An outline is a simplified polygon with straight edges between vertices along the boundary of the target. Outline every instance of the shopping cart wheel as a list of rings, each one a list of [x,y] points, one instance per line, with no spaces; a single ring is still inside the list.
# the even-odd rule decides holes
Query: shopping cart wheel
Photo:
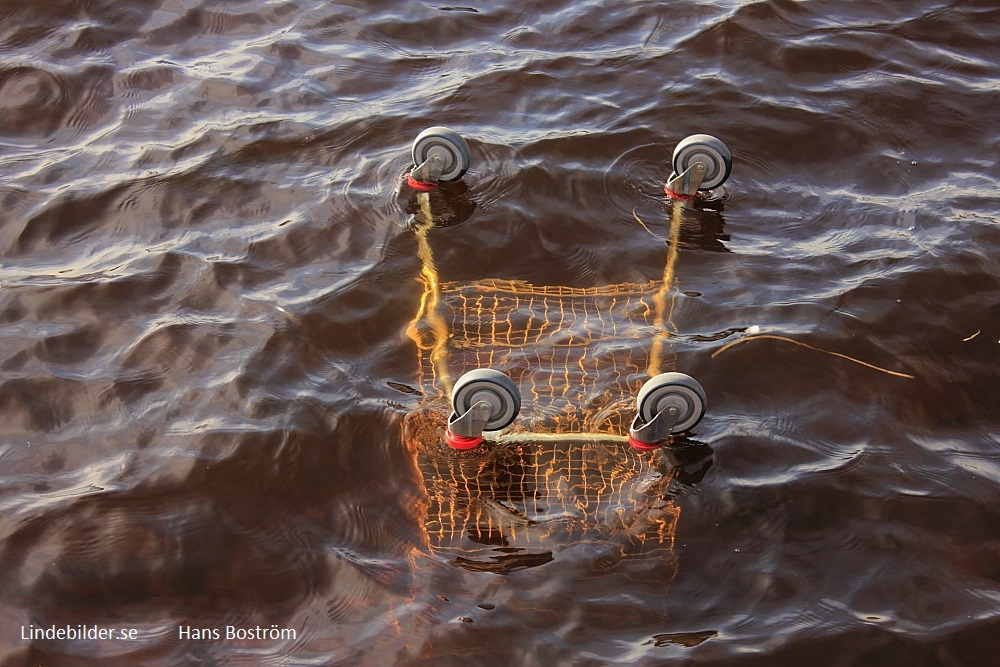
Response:
[[[454,386],[451,397],[453,410],[458,415],[463,415],[479,402],[484,401],[490,405],[491,411],[484,430],[493,431],[502,429],[511,424],[518,414],[521,406],[520,394],[514,382],[504,373],[488,368],[482,368],[467,372],[458,379]]]
[[[688,137],[681,141],[674,150],[672,158],[672,167],[675,174],[682,174],[694,164],[699,162],[705,165],[706,172],[698,190],[711,190],[721,185],[729,178],[732,168],[732,156],[729,150],[722,141],[713,136],[705,134],[697,134]]]
[[[444,166],[439,181],[456,181],[464,175],[470,166],[470,151],[467,142],[456,132],[446,127],[436,126],[424,130],[416,138],[412,147],[412,158],[415,166],[421,165],[433,155],[440,155],[444,160]]]
[[[707,399],[703,388],[694,378],[683,373],[675,372],[665,372],[647,380],[640,389],[637,398],[637,410],[644,422],[649,423],[662,411],[672,406],[678,409],[677,421],[670,430],[671,435],[685,432],[699,423],[705,414]]]

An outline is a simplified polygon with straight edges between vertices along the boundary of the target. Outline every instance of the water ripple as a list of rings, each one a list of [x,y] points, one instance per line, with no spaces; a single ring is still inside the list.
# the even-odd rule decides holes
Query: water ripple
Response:
[[[647,4],[562,0],[410,5],[388,2],[11,2],[0,26],[0,576],[7,625],[133,625],[144,634],[139,645],[0,641],[8,660],[57,665],[98,659],[109,664],[517,664],[806,663],[820,653],[844,664],[916,664],[932,655],[973,665],[993,646],[998,595],[996,352],[1000,334],[997,210],[1000,82],[999,11],[988,1],[889,3],[772,2]],[[709,460],[674,452],[678,476],[664,496],[680,510],[674,542],[654,558],[629,560],[593,540],[567,544],[557,559],[510,549],[484,561],[434,558],[421,542],[422,480],[400,438],[402,415],[428,399],[409,328],[433,282],[501,279],[566,288],[659,280],[669,260],[673,282],[664,293],[670,358],[704,385],[711,407],[692,435]],[[414,221],[425,212],[402,181],[415,135],[429,125],[449,125],[468,139],[473,164],[461,183],[446,184],[430,197],[435,226],[425,236],[437,273],[423,272]],[[701,131],[720,137],[734,153],[734,177],[709,200],[672,204],[661,191],[677,141]],[[186,625],[260,624],[298,629],[295,640],[255,643],[181,641],[176,629]],[[667,245],[673,220],[681,222],[676,258]]]

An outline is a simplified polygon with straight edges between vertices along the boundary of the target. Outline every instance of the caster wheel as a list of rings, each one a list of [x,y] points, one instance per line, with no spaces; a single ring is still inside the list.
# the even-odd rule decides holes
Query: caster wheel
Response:
[[[640,389],[636,400],[638,413],[645,422],[649,423],[663,410],[673,405],[679,409],[678,420],[671,430],[671,434],[677,434],[687,431],[701,421],[705,413],[707,400],[703,387],[693,377],[677,372],[667,372],[658,375],[646,381]]]
[[[491,406],[491,413],[484,430],[491,431],[500,430],[510,425],[518,415],[521,405],[520,395],[515,383],[506,375],[490,368],[481,368],[466,373],[459,378],[453,389],[451,398],[453,411],[459,415],[465,414],[479,401],[486,401]]]
[[[447,182],[458,180],[465,174],[470,165],[470,152],[467,142],[456,132],[446,127],[436,126],[422,131],[415,140],[412,147],[412,157],[415,167],[423,164],[431,155],[438,154],[444,158],[445,165],[439,180]]]
[[[711,190],[721,185],[729,178],[732,168],[732,156],[729,150],[722,141],[710,135],[704,134],[698,134],[687,137],[678,144],[673,153],[672,160],[672,167],[675,174],[681,174],[698,161],[706,166],[706,174],[698,190]]]

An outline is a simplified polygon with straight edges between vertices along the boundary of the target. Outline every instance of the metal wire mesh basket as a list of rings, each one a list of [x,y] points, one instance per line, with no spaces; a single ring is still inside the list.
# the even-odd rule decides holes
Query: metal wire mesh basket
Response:
[[[670,485],[675,473],[661,452],[637,453],[624,443],[637,392],[653,366],[669,363],[664,351],[669,319],[669,272],[660,280],[589,287],[541,286],[519,281],[492,279],[464,283],[439,281],[425,233],[418,229],[419,253],[423,260],[423,297],[407,333],[416,345],[421,405],[405,419],[404,440],[412,455],[425,493],[419,509],[429,550],[452,555],[466,568],[496,570],[533,558],[551,558],[554,551],[584,545],[601,553],[595,562],[608,563],[641,554],[670,560],[679,509],[671,500]],[[485,367],[501,370],[519,386],[523,401],[521,415],[505,434],[469,451],[456,451],[442,444],[453,373]]]

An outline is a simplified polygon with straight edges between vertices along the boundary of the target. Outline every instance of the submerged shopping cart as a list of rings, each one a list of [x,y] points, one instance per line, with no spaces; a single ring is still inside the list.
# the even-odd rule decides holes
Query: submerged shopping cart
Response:
[[[574,545],[604,545],[598,560],[603,563],[659,549],[670,555],[679,510],[670,491],[675,469],[664,446],[696,426],[705,414],[706,398],[700,383],[686,374],[667,370],[673,271],[682,203],[677,203],[662,275],[643,283],[622,283],[579,288],[491,278],[461,283],[440,280],[427,232],[435,220],[430,198],[435,182],[459,180],[469,166],[469,147],[461,137],[447,128],[432,128],[419,135],[413,146],[414,167],[405,177],[422,214],[414,226],[421,263],[422,297],[407,331],[417,350],[421,404],[404,420],[404,437],[425,493],[418,509],[429,550],[453,553],[465,567],[495,571],[544,562],[557,550]],[[730,152],[715,138],[698,134],[683,141],[674,152],[673,174],[668,184],[686,196],[722,185],[731,170]]]

